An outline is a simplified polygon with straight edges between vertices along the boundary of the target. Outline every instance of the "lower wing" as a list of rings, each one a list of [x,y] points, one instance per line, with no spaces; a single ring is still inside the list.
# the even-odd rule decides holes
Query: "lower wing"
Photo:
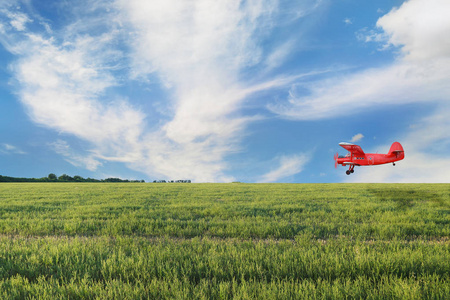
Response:
[[[343,166],[348,165],[354,165],[359,166],[361,165],[353,162],[343,162],[342,164]]]

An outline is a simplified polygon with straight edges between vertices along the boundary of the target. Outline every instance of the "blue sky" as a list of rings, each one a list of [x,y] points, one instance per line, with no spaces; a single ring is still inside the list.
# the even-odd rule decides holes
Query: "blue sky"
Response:
[[[141,1],[136,0],[28,1],[5,0],[0,5],[0,174],[21,177],[44,177],[50,173],[99,178],[116,177],[132,179],[188,179],[199,182],[450,182],[450,177],[450,43],[447,36],[450,31],[450,2],[446,0],[374,1],[340,0],[183,1],[167,0]],[[406,158],[395,166],[358,167],[353,175],[347,176],[344,168],[334,169],[333,154],[347,152],[337,145],[343,141],[358,143],[367,152],[386,152],[393,141],[400,141],[405,148]]]

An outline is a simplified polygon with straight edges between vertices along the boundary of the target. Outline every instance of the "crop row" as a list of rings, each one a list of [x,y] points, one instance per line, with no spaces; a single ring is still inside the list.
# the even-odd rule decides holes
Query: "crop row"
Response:
[[[399,297],[411,295],[422,298],[442,298],[450,293],[450,255],[448,242],[438,243],[427,243],[415,241],[407,243],[401,241],[385,242],[362,242],[339,238],[326,241],[304,238],[293,241],[252,241],[235,239],[217,240],[195,238],[190,240],[161,238],[151,239],[133,237],[110,238],[104,237],[90,238],[44,237],[37,238],[1,237],[0,242],[0,289],[7,297],[26,297],[44,288],[47,293],[55,293],[63,298],[94,297],[116,293],[131,292],[125,298],[153,297],[210,298],[240,298],[246,295],[251,298],[262,295],[278,297],[302,298],[306,295],[313,297],[334,296],[375,297]]]
[[[345,186],[337,185],[246,185],[236,184],[210,185],[181,185],[159,186],[144,184],[5,184],[0,187],[0,233],[27,236],[63,235],[72,236],[84,235],[91,236],[167,236],[190,238],[197,236],[227,238],[294,239],[297,235],[310,234],[322,240],[337,236],[347,236],[356,239],[440,239],[450,236],[450,205],[448,185],[402,185],[389,188],[370,185]]]

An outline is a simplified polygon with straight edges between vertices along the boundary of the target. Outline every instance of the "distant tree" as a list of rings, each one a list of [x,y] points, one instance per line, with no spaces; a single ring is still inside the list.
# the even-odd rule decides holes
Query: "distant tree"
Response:
[[[66,174],[64,174],[58,177],[58,181],[68,182],[69,181],[73,181],[74,179],[70,176]]]
[[[95,179],[88,177],[88,178],[84,180],[87,182],[100,182],[100,180],[96,179]]]
[[[124,182],[126,181],[119,179],[121,178],[107,178],[103,180],[106,182]]]
[[[86,180],[82,177],[78,175],[75,175],[73,178],[74,181],[81,182],[82,182]]]
[[[58,177],[53,173],[50,173],[47,177],[37,178],[21,178],[5,176],[0,175],[0,182],[126,182],[124,183],[131,182],[146,182],[143,180],[130,180],[126,179],[114,178],[100,179],[102,180],[91,178],[84,178],[78,175],[72,177],[66,174],[64,174]],[[164,179],[157,182],[166,182]]]

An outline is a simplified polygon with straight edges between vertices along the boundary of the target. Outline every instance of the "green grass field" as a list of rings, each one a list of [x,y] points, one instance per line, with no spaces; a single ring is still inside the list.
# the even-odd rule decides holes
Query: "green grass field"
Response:
[[[450,299],[450,184],[238,184],[44,183],[1,183],[0,188],[0,299],[40,298],[45,299],[111,298],[116,299],[361,299]]]

